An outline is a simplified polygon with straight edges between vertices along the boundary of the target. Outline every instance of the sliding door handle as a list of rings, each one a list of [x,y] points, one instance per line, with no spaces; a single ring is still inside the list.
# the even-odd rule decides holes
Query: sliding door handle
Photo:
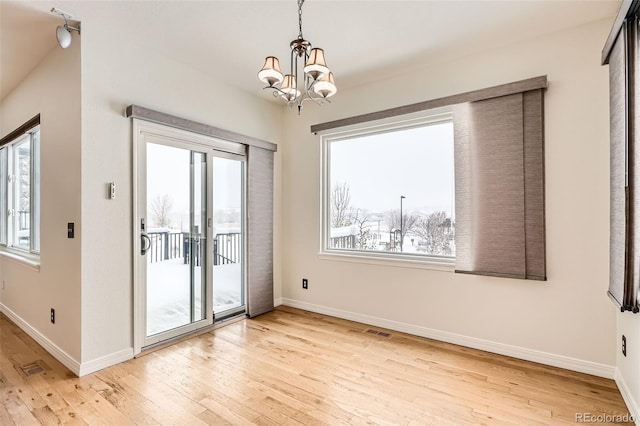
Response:
[[[146,234],[141,234],[141,255],[146,255],[147,251],[150,249],[151,245],[151,241],[148,235]]]

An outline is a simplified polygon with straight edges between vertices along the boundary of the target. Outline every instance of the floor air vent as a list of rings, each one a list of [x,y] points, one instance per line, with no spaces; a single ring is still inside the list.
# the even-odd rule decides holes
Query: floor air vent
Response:
[[[39,374],[49,369],[47,365],[41,360],[36,360],[38,361],[19,367],[20,371],[27,377]]]
[[[373,334],[384,337],[388,337],[392,336],[388,333],[373,329],[367,329],[366,332],[372,334]]]

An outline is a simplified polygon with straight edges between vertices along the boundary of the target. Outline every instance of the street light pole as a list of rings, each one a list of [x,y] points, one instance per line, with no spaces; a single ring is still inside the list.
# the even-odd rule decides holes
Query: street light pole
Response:
[[[406,197],[402,194],[400,197],[400,251],[403,252],[403,239],[404,235],[403,224],[403,201]]]

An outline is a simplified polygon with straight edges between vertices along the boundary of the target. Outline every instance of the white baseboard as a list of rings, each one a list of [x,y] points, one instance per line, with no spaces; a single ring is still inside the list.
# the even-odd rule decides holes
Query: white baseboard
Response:
[[[640,411],[624,380],[615,367],[564,356],[457,334],[376,317],[309,303],[292,299],[280,298],[273,301],[275,306],[284,305],[349,320],[455,344],[535,362],[602,377],[615,379],[623,397],[632,414],[636,419],[640,419]],[[0,310],[55,358],[77,375],[82,376],[133,358],[133,348],[127,348],[111,354],[86,362],[80,363],[55,344],[6,306],[0,303]]]
[[[119,351],[81,364],[78,376],[82,377],[83,376],[117,364],[134,358],[134,354],[133,347],[125,349]]]
[[[615,374],[615,367],[607,365],[521,347],[462,335],[440,330],[399,322],[377,317],[342,310],[292,299],[282,298],[283,305],[371,325],[381,327],[414,335],[477,349],[556,367],[593,375],[606,378],[613,379]]]
[[[633,394],[631,392],[626,384],[623,376],[617,367],[615,370],[615,381],[631,415],[634,417],[635,423],[638,426],[640,426],[640,407],[638,406]]]
[[[7,317],[32,338],[50,354],[75,374],[79,376],[80,370],[81,370],[79,362],[60,348],[45,336],[10,309],[5,304],[0,304],[0,312],[4,313]]]
[[[274,307],[275,307],[279,306],[283,304],[283,298],[277,298],[275,299],[274,300]]]
[[[133,358],[133,348],[129,348],[86,362],[81,363],[68,354],[5,305],[0,303],[0,312],[3,313],[47,351],[51,355],[79,377],[83,376],[116,364]]]

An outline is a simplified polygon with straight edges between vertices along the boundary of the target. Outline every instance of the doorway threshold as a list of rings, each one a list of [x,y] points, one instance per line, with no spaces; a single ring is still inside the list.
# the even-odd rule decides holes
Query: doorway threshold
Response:
[[[159,350],[190,339],[226,326],[246,319],[246,315],[243,313],[227,317],[226,317],[218,321],[213,324],[185,334],[153,344],[143,348],[140,353],[134,356],[136,359],[144,356]]]

